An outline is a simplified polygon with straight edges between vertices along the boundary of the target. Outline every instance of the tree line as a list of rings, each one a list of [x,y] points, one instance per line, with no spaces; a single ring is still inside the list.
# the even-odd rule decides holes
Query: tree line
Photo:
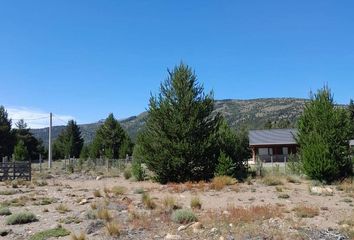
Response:
[[[236,131],[230,128],[220,113],[214,111],[214,102],[213,92],[205,93],[203,85],[199,83],[193,69],[182,63],[168,71],[167,79],[161,83],[159,93],[150,97],[145,127],[139,132],[135,145],[114,116],[110,114],[98,129],[92,143],[85,145],[78,125],[73,120],[69,121],[66,127],[54,142],[53,147],[53,158],[58,159],[69,157],[85,159],[103,157],[111,159],[123,158],[127,155],[133,154],[133,172],[142,177],[142,165],[146,166],[154,175],[154,179],[162,183],[207,180],[218,175],[227,175],[241,179],[246,177],[248,172],[247,160],[250,156],[247,129]],[[296,139],[300,147],[298,155],[302,171],[311,178],[328,181],[333,181],[352,174],[352,161],[348,141],[354,138],[354,104],[352,99],[348,108],[341,108],[336,105],[327,86],[310,96],[310,100],[305,104],[305,108],[296,125],[299,133]],[[0,156],[6,156],[10,154],[35,156],[44,147],[30,134],[26,124],[22,121],[17,124],[18,129],[11,129],[11,121],[8,117],[5,109],[0,107]],[[270,122],[264,127],[268,128],[279,127],[289,127],[289,121],[285,119],[275,123]]]

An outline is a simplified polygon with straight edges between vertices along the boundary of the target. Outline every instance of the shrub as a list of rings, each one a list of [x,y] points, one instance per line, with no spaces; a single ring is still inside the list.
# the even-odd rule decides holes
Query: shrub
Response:
[[[138,188],[134,190],[134,193],[137,194],[143,194],[145,192],[144,188]]]
[[[236,179],[233,178],[228,176],[217,176],[212,179],[211,188],[216,190],[220,190],[224,188],[224,187],[228,185],[232,185],[236,183],[237,182]]]
[[[132,174],[137,181],[143,181],[145,179],[146,175],[145,170],[142,165],[142,161],[135,159],[134,159],[132,163]]]
[[[17,193],[17,191],[12,189],[7,189],[9,190],[4,190],[0,191],[0,195],[12,195]]]
[[[45,240],[54,237],[56,238],[61,237],[68,236],[70,233],[71,232],[66,229],[61,227],[57,227],[57,228],[45,230],[37,233],[31,236],[30,239],[31,240]]]
[[[6,224],[9,225],[24,224],[32,222],[38,221],[37,216],[30,212],[19,212],[21,213],[17,213],[10,216],[6,219]]]
[[[149,209],[154,209],[156,208],[156,204],[153,200],[148,193],[143,193],[142,196],[142,201],[145,207]]]
[[[218,165],[216,166],[215,175],[218,176],[234,176],[235,172],[235,165],[230,157],[228,156],[223,152],[221,152],[221,153],[218,160]]]
[[[191,202],[190,205],[192,209],[201,209],[202,205],[200,198],[198,196],[194,196],[191,198]]]
[[[131,178],[132,174],[132,172],[130,168],[127,168],[125,169],[123,174],[125,179],[127,179],[127,180]]]
[[[174,211],[171,217],[172,221],[178,223],[182,224],[193,222],[198,220],[194,213],[190,210],[184,209],[179,209],[175,211]]]
[[[11,215],[12,214],[9,208],[7,207],[0,207],[0,216],[4,216]]]
[[[263,221],[263,220],[282,216],[282,212],[281,208],[274,206],[269,205],[265,205],[263,206],[252,206],[247,208],[243,207],[230,207],[226,210],[230,213],[225,217],[227,217],[229,222],[233,222],[237,223],[242,222],[247,223],[257,221]]]

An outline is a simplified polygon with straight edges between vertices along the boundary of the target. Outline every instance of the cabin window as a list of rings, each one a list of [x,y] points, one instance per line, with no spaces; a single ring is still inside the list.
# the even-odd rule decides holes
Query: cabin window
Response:
[[[284,155],[288,155],[288,147],[283,147],[282,150],[282,154]]]
[[[268,155],[268,148],[259,148],[258,150],[258,154],[261,155]]]

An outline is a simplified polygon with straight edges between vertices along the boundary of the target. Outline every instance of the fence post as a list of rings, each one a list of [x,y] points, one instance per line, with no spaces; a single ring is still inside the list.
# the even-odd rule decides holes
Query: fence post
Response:
[[[16,175],[16,162],[15,161],[11,162],[13,163],[13,181],[15,179]]]
[[[288,157],[284,156],[284,171],[286,175],[286,168],[287,162],[287,158]]]
[[[43,155],[39,154],[39,163],[40,173],[42,173],[42,156]]]
[[[271,155],[271,164],[272,170],[272,174],[274,174],[273,161],[273,155]]]
[[[31,181],[31,160],[28,161],[29,167],[28,165],[29,171],[29,179],[27,180]]]

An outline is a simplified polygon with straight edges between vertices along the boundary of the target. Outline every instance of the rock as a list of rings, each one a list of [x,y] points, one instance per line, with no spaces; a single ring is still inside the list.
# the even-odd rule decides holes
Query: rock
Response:
[[[188,228],[188,225],[182,225],[178,227],[177,231],[182,231]]]
[[[82,199],[79,203],[79,205],[83,205],[88,203],[88,200],[86,199]]]
[[[193,223],[191,226],[193,229],[203,229],[203,227],[202,223],[198,222]]]
[[[165,238],[163,239],[170,240],[177,240],[182,239],[180,235],[173,235],[169,233],[165,236]]]
[[[213,227],[210,231],[210,233],[215,233],[219,230],[218,229],[214,227],[214,229]]]
[[[10,229],[1,229],[0,232],[0,236],[6,236],[12,233],[12,230]]]
[[[323,195],[321,194],[328,195],[333,195],[333,189],[329,187],[314,186],[310,188],[310,192],[314,194]]]
[[[229,211],[225,210],[225,212],[224,210],[222,214],[225,215],[229,215],[230,214]]]
[[[102,220],[98,220],[96,221],[90,222],[86,229],[86,233],[89,234],[93,233],[99,230],[104,227],[104,222]]]
[[[100,180],[104,177],[102,176],[98,176],[97,175],[96,180]]]
[[[222,235],[221,237],[220,235],[219,240],[225,240],[225,239]]]

